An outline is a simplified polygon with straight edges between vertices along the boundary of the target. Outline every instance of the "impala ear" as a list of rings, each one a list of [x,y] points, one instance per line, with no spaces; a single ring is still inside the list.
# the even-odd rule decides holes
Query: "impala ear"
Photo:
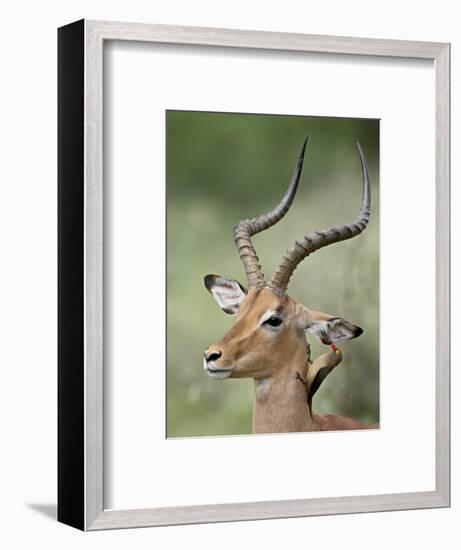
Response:
[[[240,305],[247,293],[247,290],[238,282],[232,279],[223,278],[217,275],[206,275],[204,279],[204,283],[206,287],[213,296],[220,307],[228,314],[236,315]]]
[[[323,343],[328,345],[333,342],[337,342],[358,337],[363,333],[363,329],[351,323],[344,318],[336,317],[320,312],[310,310],[306,310],[305,323],[305,330],[313,335]]]

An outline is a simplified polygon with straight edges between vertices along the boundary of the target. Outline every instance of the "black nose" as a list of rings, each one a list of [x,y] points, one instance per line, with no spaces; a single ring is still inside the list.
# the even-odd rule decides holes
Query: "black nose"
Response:
[[[212,352],[208,354],[205,351],[205,357],[207,362],[214,361],[218,360],[221,356],[222,355],[221,351],[216,351],[218,352]]]

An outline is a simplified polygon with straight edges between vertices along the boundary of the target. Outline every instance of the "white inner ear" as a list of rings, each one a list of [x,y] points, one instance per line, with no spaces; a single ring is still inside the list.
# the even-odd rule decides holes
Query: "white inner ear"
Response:
[[[219,306],[227,313],[234,315],[236,315],[240,305],[246,295],[240,286],[236,281],[228,279],[218,278],[211,289],[211,292]]]
[[[331,341],[337,342],[353,338],[354,336],[353,327],[349,322],[344,319],[339,318],[328,321],[311,320],[305,330],[313,335],[322,342]]]

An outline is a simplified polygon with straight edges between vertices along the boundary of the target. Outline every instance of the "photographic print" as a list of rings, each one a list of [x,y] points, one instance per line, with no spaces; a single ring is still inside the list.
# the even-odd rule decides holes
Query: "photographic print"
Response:
[[[59,29],[59,144],[58,487],[58,520],[86,531],[445,507],[450,505],[450,111],[450,44],[437,43],[81,20]],[[396,311],[410,311],[415,319],[425,318],[424,352],[414,361],[415,347],[407,338],[397,338]],[[309,460],[309,471],[328,471],[328,476],[312,476],[304,483],[291,458],[300,456]],[[418,413],[420,427],[408,438],[408,427],[401,420],[410,409]],[[421,233],[410,249],[402,234],[403,220]],[[223,475],[223,460],[210,460],[218,454],[233,462],[232,475]],[[418,392],[409,390],[418,379]]]
[[[167,437],[186,437],[370,429],[379,429],[379,120],[367,119],[182,111],[166,111],[167,239]]]

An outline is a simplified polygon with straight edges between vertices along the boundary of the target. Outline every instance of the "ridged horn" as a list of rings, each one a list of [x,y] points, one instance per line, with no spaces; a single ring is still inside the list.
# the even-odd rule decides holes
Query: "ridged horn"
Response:
[[[291,206],[297,190],[302,170],[303,163],[308,137],[306,137],[299,154],[294,173],[287,191],[278,205],[271,211],[256,218],[242,220],[233,227],[235,242],[243,265],[246,273],[249,288],[253,287],[257,287],[261,288],[265,286],[264,277],[251,237],[256,234],[271,227],[283,218]]]
[[[352,238],[360,234],[366,227],[368,223],[370,214],[370,186],[367,162],[360,144],[357,141],[357,146],[361,162],[363,186],[361,207],[357,216],[352,224],[346,225],[339,227],[331,227],[325,230],[319,230],[305,236],[302,240],[298,241],[288,250],[272,276],[270,281],[267,286],[271,290],[278,295],[282,295],[286,293],[287,287],[291,277],[297,266],[308,256],[317,250],[326,246],[345,240]]]

